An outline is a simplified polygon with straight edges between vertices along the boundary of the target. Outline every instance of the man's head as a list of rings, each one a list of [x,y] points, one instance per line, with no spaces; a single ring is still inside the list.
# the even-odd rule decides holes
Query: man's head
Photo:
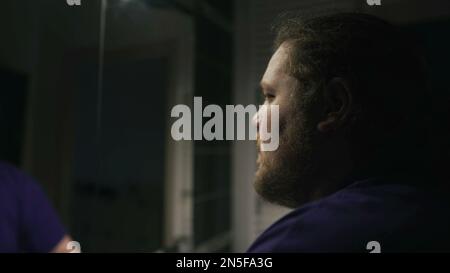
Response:
[[[269,201],[289,207],[295,207],[330,193],[349,183],[351,179],[392,171],[410,166],[414,163],[408,160],[424,139],[426,131],[422,129],[426,115],[427,85],[422,60],[397,28],[370,15],[348,13],[331,15],[307,20],[296,18],[285,19],[277,28],[275,50],[260,84],[268,105],[279,105],[280,144],[276,152],[259,152],[255,188],[260,195]]]

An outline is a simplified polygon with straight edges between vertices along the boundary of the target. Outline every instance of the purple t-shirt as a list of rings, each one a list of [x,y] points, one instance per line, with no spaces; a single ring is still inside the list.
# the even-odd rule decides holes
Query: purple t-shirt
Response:
[[[305,205],[293,211],[272,225],[251,245],[248,252],[253,253],[294,252],[362,252],[367,253],[373,250],[372,246],[367,244],[373,241],[380,246],[380,252],[409,252],[450,251],[450,208],[448,198],[445,194],[429,191],[431,179],[425,179],[412,183],[407,183],[415,178],[402,177],[371,179],[357,182],[329,196]]]
[[[56,214],[39,185],[30,177],[9,164],[0,162],[0,252],[7,252],[11,253],[22,252],[50,252],[61,240],[65,236],[65,231]]]

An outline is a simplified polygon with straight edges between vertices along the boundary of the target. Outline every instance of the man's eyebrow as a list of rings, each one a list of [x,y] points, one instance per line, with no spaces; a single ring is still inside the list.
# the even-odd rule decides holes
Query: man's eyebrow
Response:
[[[266,90],[270,91],[275,90],[272,86],[265,81],[261,81],[260,83],[261,91],[264,92],[262,91]]]

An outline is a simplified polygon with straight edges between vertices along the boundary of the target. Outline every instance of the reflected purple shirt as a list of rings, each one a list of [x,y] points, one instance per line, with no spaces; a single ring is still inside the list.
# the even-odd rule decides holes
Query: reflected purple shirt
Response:
[[[7,252],[11,253],[20,252],[50,252],[60,241],[65,236],[65,231],[58,218],[56,213],[50,204],[41,188],[33,179],[7,163],[0,162],[0,252]]]

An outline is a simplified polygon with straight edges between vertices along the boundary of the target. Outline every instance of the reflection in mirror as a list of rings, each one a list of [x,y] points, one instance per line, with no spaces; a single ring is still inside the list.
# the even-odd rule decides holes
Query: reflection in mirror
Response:
[[[34,252],[67,251],[68,236],[76,237],[72,213],[69,207],[73,205],[72,194],[74,167],[78,164],[74,159],[76,143],[80,142],[76,125],[79,118],[78,113],[79,109],[94,109],[93,115],[82,117],[87,127],[96,116],[98,84],[99,21],[100,1],[84,1],[82,6],[70,6],[64,1],[46,0],[38,1],[26,0],[20,1],[4,0],[0,10],[0,34],[3,38],[0,47],[1,116],[2,128],[0,150],[2,162],[10,162],[16,169],[1,162],[0,169],[2,186],[0,192],[2,203],[0,207],[1,228],[0,237],[0,252]],[[88,141],[96,135],[94,123],[90,132]],[[89,158],[96,158],[96,149],[90,151]],[[78,90],[84,90],[84,97],[80,98]],[[5,215],[15,215],[18,217],[4,219]],[[4,176],[8,173],[17,173],[13,176]],[[2,185],[14,185],[14,189]],[[13,192],[21,193],[14,196]],[[6,229],[11,233],[5,234]]]

